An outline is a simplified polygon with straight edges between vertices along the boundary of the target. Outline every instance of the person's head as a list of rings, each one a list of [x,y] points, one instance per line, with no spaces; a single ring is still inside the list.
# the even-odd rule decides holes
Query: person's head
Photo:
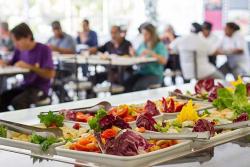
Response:
[[[191,32],[197,34],[202,30],[202,29],[201,25],[195,22],[193,24],[192,22],[191,28]]]
[[[165,28],[165,33],[175,35],[175,32],[173,26],[169,24],[169,26],[168,24]]]
[[[89,31],[89,20],[85,19],[84,19],[82,23],[83,31]]]
[[[63,33],[60,22],[58,21],[53,21],[55,22],[51,22],[53,23],[51,24],[54,35],[56,38],[61,38],[63,34]]]
[[[0,35],[5,34],[3,33],[8,33],[9,31],[9,27],[7,22],[1,22],[0,25]]]
[[[138,28],[139,33],[141,34],[142,32],[142,28],[147,25],[152,23],[146,22],[145,22],[141,24]]]
[[[11,30],[11,37],[16,48],[20,50],[26,50],[30,48],[31,44],[33,44],[34,40],[33,34],[29,26],[25,23],[22,23],[18,25]]]
[[[155,47],[155,46],[160,40],[156,31],[156,29],[154,25],[152,24],[148,24],[144,26],[141,29],[143,35],[144,41],[147,45],[147,46],[151,48],[151,49]]]
[[[239,30],[240,30],[239,24],[238,26],[237,24],[233,22],[229,22],[227,23],[226,24],[226,25],[224,29],[225,35],[231,37],[233,34],[235,32]]]
[[[214,26],[209,22],[205,21],[202,25],[202,33],[204,37],[208,37],[210,34],[212,30],[212,26]]]
[[[120,26],[115,26],[117,25],[111,27],[111,37],[113,41],[118,41],[122,38],[121,34],[121,30]]]

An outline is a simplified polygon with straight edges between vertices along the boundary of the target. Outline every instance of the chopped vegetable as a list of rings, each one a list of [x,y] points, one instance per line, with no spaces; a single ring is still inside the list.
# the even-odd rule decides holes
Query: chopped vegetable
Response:
[[[94,136],[95,135],[89,134],[88,136],[80,138],[78,141],[74,143],[69,145],[69,149],[74,150],[80,151],[95,152],[100,152],[100,150],[96,140]]]
[[[232,121],[234,122],[239,122],[246,121],[250,118],[249,117],[247,113],[242,113],[242,114],[237,117],[237,118]]]
[[[94,116],[96,117],[91,118],[88,122],[89,125],[91,129],[95,130],[93,131],[99,132],[101,129],[99,122],[101,118],[102,118],[107,115],[106,111],[104,109],[100,109],[96,112],[98,113]]]
[[[248,102],[246,86],[243,84],[238,84],[236,87],[234,92],[232,92],[226,88],[222,88],[218,90],[218,97],[215,101],[214,99],[213,105],[220,110],[227,108],[231,109],[232,110],[236,113],[237,116],[243,113],[247,113],[249,116],[250,112],[250,103]]]
[[[31,143],[40,144],[41,148],[41,150],[45,152],[46,151],[47,151],[52,144],[60,142],[61,141],[56,138],[52,136],[47,137],[43,137],[35,134],[32,134],[31,139]]]
[[[43,123],[46,127],[50,127],[55,125],[57,127],[61,127],[63,126],[64,116],[60,114],[55,114],[51,111],[46,114],[40,113],[38,116],[39,120],[40,118],[40,123]]]
[[[74,129],[79,130],[81,126],[79,123],[75,123],[73,126]]]
[[[0,125],[0,137],[5,138],[7,137],[7,131],[6,127],[5,127],[2,125]]]
[[[214,136],[215,134],[215,130],[213,125],[210,121],[203,119],[199,119],[195,124],[195,126],[193,128],[193,132],[202,132],[209,131],[211,136]]]
[[[107,154],[117,155],[122,156],[132,156],[147,152],[147,149],[151,146],[146,139],[130,130],[126,130],[126,131],[114,138],[107,140],[107,141],[105,145],[105,150]]]
[[[192,100],[189,100],[187,104],[182,108],[181,112],[177,115],[177,119],[176,120],[180,123],[182,123],[186,121],[192,121],[196,122],[199,118],[199,117],[196,110],[194,108]]]
[[[145,112],[151,115],[152,116],[160,115],[160,113],[158,109],[157,108],[155,103],[149,100],[148,100],[144,108]]]
[[[118,133],[116,129],[112,128],[111,129],[107,129],[101,133],[101,137],[105,139],[107,139],[114,138]]]
[[[137,119],[136,122],[136,126],[139,128],[143,127],[144,128],[147,130],[154,131],[156,131],[156,129],[154,125],[156,124],[156,122],[153,117],[149,114],[147,113],[143,113],[145,114],[141,114]]]

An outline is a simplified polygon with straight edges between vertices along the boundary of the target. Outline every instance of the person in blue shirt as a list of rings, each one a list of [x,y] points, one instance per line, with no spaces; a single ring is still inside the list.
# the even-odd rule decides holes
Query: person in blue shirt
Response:
[[[143,35],[144,40],[142,44],[140,44],[140,45],[136,52],[136,56],[148,57],[152,57],[156,59],[157,61],[152,63],[148,63],[140,66],[138,70],[136,71],[134,75],[127,80],[124,85],[127,92],[143,90],[148,88],[152,85],[157,84],[162,84],[163,80],[164,65],[165,65],[167,61],[168,53],[164,45],[160,40],[156,32],[156,28],[151,24],[145,24],[147,25],[141,27],[141,31]]]
[[[95,31],[91,30],[89,24],[89,20],[85,19],[84,19],[82,23],[83,28],[83,32],[80,32],[77,37],[76,42],[77,40],[77,44],[84,44],[88,46],[89,47],[96,47],[98,46],[97,33]]]

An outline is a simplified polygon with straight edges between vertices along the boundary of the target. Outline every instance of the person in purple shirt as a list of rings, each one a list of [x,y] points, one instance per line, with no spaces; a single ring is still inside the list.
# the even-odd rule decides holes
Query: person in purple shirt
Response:
[[[84,44],[88,46],[89,47],[97,47],[98,45],[97,35],[95,31],[91,30],[89,24],[89,20],[85,19],[84,19],[82,23],[83,28],[83,32],[80,32],[78,36],[77,37],[76,42],[77,40],[77,44]]]
[[[24,76],[24,80],[21,86],[12,89],[4,92],[0,96],[0,112],[6,111],[8,110],[8,106],[12,105],[16,109],[20,109],[29,108],[30,104],[34,104],[42,98],[48,96],[48,92],[51,85],[51,79],[55,77],[55,72],[53,66],[51,51],[48,46],[37,42],[34,40],[32,31],[26,23],[21,23],[11,30],[11,36],[14,43],[16,49],[13,56],[12,60],[6,63],[0,62],[1,65],[12,65],[30,70],[30,72]]]

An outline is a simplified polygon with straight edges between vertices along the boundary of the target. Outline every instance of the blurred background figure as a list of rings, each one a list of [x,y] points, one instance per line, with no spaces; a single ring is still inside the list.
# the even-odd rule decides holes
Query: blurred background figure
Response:
[[[0,25],[0,52],[10,52],[14,50],[13,42],[12,41],[10,36],[9,27],[7,22],[1,22]]]
[[[98,45],[97,33],[94,31],[90,29],[90,25],[89,20],[85,19],[84,19],[82,23],[82,29],[83,31],[78,33],[77,39],[75,40],[77,40],[77,44],[83,44],[87,46],[88,47],[97,47]]]
[[[212,33],[212,29],[213,25],[209,22],[205,21],[202,25],[202,29],[201,36],[204,40],[206,40],[208,44],[211,49],[210,53],[211,53],[208,58],[209,58],[209,62],[213,64],[215,67],[216,65],[216,55],[214,53],[218,44],[218,40],[219,40],[217,36]]]
[[[52,51],[57,52],[61,54],[75,54],[76,45],[74,39],[63,31],[61,25],[59,21],[55,21],[51,24],[54,35],[49,39],[47,43],[49,47],[50,47]],[[56,73],[56,77],[53,85],[53,89],[58,97],[60,103],[65,102],[71,101],[72,100],[69,96],[67,91],[64,87],[65,83],[69,82],[74,76],[76,72],[76,65],[71,63],[60,62],[57,66]]]
[[[15,110],[20,109],[29,108],[31,104],[34,104],[40,100],[41,100],[48,96],[49,90],[51,86],[51,80],[55,75],[53,64],[51,51],[48,46],[37,42],[34,39],[32,31],[26,23],[21,23],[11,30],[12,39],[16,48],[12,60],[6,63],[6,65],[12,65],[32,71],[25,76],[22,85],[7,91],[3,92],[0,96],[0,112],[7,111],[9,104],[13,106]]]
[[[131,54],[130,53],[130,49],[132,46],[131,42],[127,40],[124,38],[123,33],[120,27],[115,25],[116,26],[112,26],[111,29],[110,33],[111,35],[111,40],[107,42],[103,45],[98,47],[94,47],[89,49],[90,53],[95,54],[99,51],[100,52],[104,53],[121,55],[122,56]]]
[[[209,62],[208,60],[208,56],[210,53],[209,46],[205,40],[201,38],[198,34],[202,29],[201,25],[197,23],[192,23],[191,30],[191,31],[189,35],[178,38],[172,42],[170,46],[172,50],[172,52],[177,53],[179,53],[181,66],[184,78],[187,82],[194,78],[198,79],[211,78],[222,79],[225,77],[218,71],[217,71],[216,67]]]
[[[166,69],[170,69],[173,74],[172,75],[172,81],[174,85],[175,83],[175,77],[178,72],[182,73],[181,72],[180,62],[179,55],[175,53],[173,53],[171,52],[171,48],[169,47],[170,43],[174,41],[178,36],[176,34],[174,29],[172,25],[167,25],[164,32],[163,37],[162,35],[161,39],[165,45],[167,49],[170,54],[169,55],[168,61],[165,67]]]
[[[2,60],[8,59],[8,54],[14,50],[14,48],[13,43],[11,39],[9,30],[9,26],[7,22],[1,22],[0,25],[0,59],[4,59]],[[0,93],[7,89],[7,81],[6,77],[0,77]]]
[[[61,25],[59,21],[54,21],[52,24],[52,28],[54,35],[49,39],[47,43],[49,47],[50,47],[52,51],[59,52],[61,54],[74,54],[75,52],[76,47],[74,39],[69,35],[64,32],[63,31]]]
[[[131,55],[133,51],[131,42],[127,40],[126,39],[122,31],[120,26],[115,25],[111,27],[110,35],[111,33],[111,40],[105,43],[104,45],[97,47],[90,48],[89,51],[92,54],[96,54],[98,51],[102,53],[113,54],[115,54],[121,56],[131,56]],[[90,77],[89,79],[92,83],[94,85],[101,83],[106,80],[108,75],[108,81],[118,85],[120,76],[119,75],[119,71],[118,67],[112,67],[109,69],[106,68],[105,72],[96,73],[95,75]],[[124,69],[124,76],[127,78],[131,75],[132,71],[132,67],[129,67]],[[90,96],[95,96],[92,91],[89,91],[88,94],[93,94]]]
[[[225,75],[231,72],[236,79],[238,75],[249,75],[250,73],[250,68],[249,70],[250,65],[250,61],[247,49],[247,44],[243,37],[240,33],[240,28],[236,23],[232,22],[228,22],[225,27],[224,32],[224,36],[219,46],[219,48],[216,53],[220,55],[226,55],[227,57],[227,61],[220,69]]]
[[[140,29],[143,35],[143,43],[141,43],[139,47],[136,51],[136,56],[149,57],[153,57],[157,59],[157,62],[145,64],[140,66],[138,70],[125,82],[125,86],[126,92],[137,91],[142,90],[149,89],[151,85],[160,84],[160,86],[163,82],[163,76],[164,66],[167,62],[168,53],[163,43],[161,42],[159,37],[156,31],[156,27],[151,24],[145,24],[147,25],[143,25]]]

